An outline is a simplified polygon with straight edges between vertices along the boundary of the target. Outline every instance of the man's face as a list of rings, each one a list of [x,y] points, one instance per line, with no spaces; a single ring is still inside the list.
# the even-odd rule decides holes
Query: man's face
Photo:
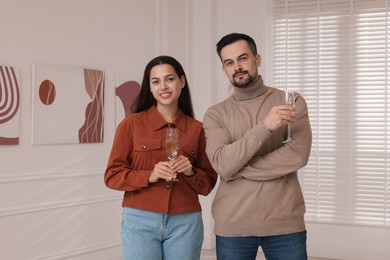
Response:
[[[223,65],[223,69],[228,78],[234,86],[240,88],[244,88],[248,86],[255,79],[256,79],[258,74],[257,69],[261,63],[261,58],[258,54],[254,56],[251,51],[248,44],[245,40],[240,40],[224,47],[221,51],[221,57]]]

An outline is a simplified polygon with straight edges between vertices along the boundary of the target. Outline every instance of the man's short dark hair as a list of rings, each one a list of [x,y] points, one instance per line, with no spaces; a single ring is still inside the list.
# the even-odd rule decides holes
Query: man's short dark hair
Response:
[[[254,56],[257,55],[257,49],[255,41],[249,36],[245,34],[239,33],[233,33],[226,35],[222,38],[220,40],[216,45],[216,49],[218,54],[222,61],[221,54],[221,50],[226,46],[240,40],[245,40],[248,44],[251,51]]]

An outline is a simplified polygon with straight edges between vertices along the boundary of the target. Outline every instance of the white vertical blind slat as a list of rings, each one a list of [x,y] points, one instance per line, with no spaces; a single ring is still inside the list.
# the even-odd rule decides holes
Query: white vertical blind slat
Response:
[[[307,206],[306,219],[312,221],[347,224],[382,226],[390,226],[390,176],[389,169],[390,135],[389,48],[389,4],[387,0],[274,0],[274,51],[273,55],[274,85],[282,89],[288,87],[301,93],[307,100],[313,133],[312,153],[308,165],[300,171],[300,178]]]

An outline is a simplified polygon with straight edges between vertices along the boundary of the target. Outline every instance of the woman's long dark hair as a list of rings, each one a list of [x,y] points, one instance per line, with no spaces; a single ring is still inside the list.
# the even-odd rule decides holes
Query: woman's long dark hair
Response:
[[[140,112],[148,110],[151,106],[156,105],[156,101],[153,96],[150,90],[150,73],[153,67],[158,65],[165,64],[171,65],[174,69],[178,77],[181,78],[183,75],[185,78],[185,84],[181,91],[179,98],[178,103],[179,108],[188,116],[194,118],[194,114],[188,82],[184,70],[179,62],[175,58],[168,56],[158,56],[150,61],[146,66],[141,86],[140,92],[134,104],[132,111],[136,112]]]

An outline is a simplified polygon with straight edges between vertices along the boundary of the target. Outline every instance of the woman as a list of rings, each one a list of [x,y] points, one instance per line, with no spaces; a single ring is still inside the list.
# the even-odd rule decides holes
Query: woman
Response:
[[[183,68],[177,60],[168,56],[159,56],[150,61],[146,66],[140,92],[136,102],[135,113],[129,115],[118,125],[104,179],[107,187],[125,192],[122,204],[124,208],[121,227],[122,257],[127,260],[134,259],[199,259],[203,240],[203,225],[198,194],[205,195],[209,194],[215,185],[217,179],[217,175],[208,161],[205,151],[205,140],[202,123],[194,119],[193,111],[189,88]],[[169,161],[166,149],[167,130],[176,128],[179,138],[178,157]],[[170,181],[176,177],[179,181]]]

